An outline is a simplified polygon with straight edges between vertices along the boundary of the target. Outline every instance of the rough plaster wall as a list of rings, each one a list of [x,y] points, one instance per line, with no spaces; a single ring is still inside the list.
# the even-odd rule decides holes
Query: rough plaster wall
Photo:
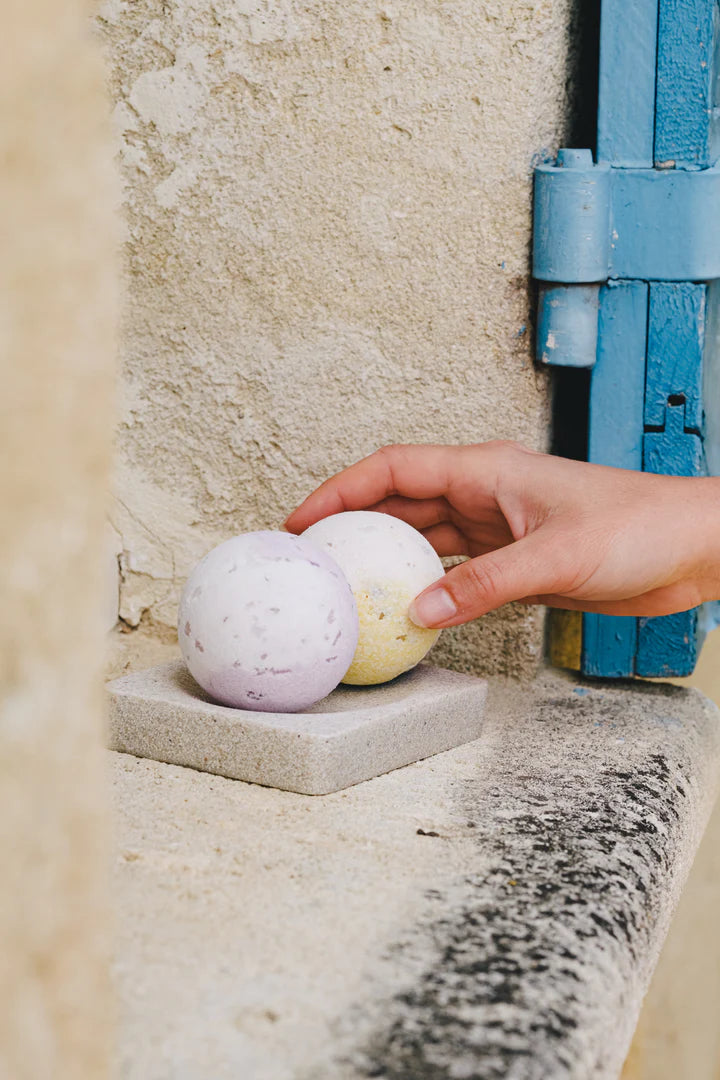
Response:
[[[179,586],[192,563],[213,543],[238,531],[278,526],[289,510],[325,476],[389,441],[450,442],[514,436],[537,448],[547,439],[546,378],[533,369],[527,280],[532,162],[561,141],[567,114],[568,42],[572,0],[417,0],[411,2],[254,0],[104,0],[98,19],[110,56],[118,144],[125,177],[127,286],[115,541],[122,571],[121,617],[132,626],[144,618],[173,625]],[[473,670],[529,671],[540,652],[541,619],[512,607],[468,630],[447,634],[435,658]]]
[[[109,1026],[106,925],[104,776],[100,745],[102,710],[99,680],[103,649],[98,597],[102,579],[101,551],[112,422],[110,406],[115,325],[114,208],[117,197],[99,50],[89,34],[89,12],[82,0],[11,0],[3,9],[4,60],[0,68],[0,149],[0,353],[2,369],[0,408],[0,593],[3,598],[0,645],[0,1076],[4,1080],[93,1080],[106,1076]]]

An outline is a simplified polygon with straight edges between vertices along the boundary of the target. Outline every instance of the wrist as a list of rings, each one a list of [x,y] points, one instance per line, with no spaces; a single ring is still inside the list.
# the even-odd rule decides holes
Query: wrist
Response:
[[[705,477],[692,481],[694,488],[695,511],[691,514],[686,524],[693,547],[694,576],[702,601],[720,600],[720,477]]]

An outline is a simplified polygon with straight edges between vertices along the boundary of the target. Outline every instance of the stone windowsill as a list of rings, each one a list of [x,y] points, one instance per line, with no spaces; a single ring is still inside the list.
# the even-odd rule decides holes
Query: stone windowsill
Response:
[[[134,1080],[155,1076],[312,1080],[463,1078],[617,1078],[672,913],[716,794],[720,745],[717,710],[695,692],[663,685],[580,683],[562,674],[547,673],[530,686],[493,682],[482,739],[334,795],[319,797],[296,795],[113,753],[117,825],[116,895],[120,914],[116,974],[122,1005],[122,1076]]]

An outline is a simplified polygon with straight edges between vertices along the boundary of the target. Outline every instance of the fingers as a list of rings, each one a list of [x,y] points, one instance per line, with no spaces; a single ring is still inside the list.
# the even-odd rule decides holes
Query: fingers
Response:
[[[508,602],[536,595],[561,592],[562,577],[557,567],[553,568],[551,559],[552,539],[547,530],[540,530],[503,548],[468,561],[452,569],[440,580],[421,593],[410,606],[409,616],[417,625],[436,628],[457,625],[467,622]]]
[[[469,555],[467,538],[452,524],[446,522],[423,530],[422,533],[436,551],[439,556],[465,556]]]
[[[441,523],[453,521],[453,512],[447,500],[442,497],[423,499],[412,499],[400,496],[391,496],[373,505],[365,508],[372,511],[384,513],[401,519],[420,531]]]
[[[410,607],[410,617],[421,626],[445,627],[464,623],[512,600],[529,605],[540,605],[565,610],[628,617],[653,618],[691,609],[702,600],[684,582],[651,590],[639,595],[605,600],[593,600],[571,597],[552,591],[521,595],[516,594],[522,580],[522,567],[517,567],[516,588],[512,588],[513,578],[502,565],[504,556],[538,535],[534,535],[493,553],[489,556],[482,556],[451,570],[439,582],[423,592]],[[505,589],[492,589],[496,575],[503,575]],[[469,581],[465,580],[469,569],[473,571]],[[425,599],[432,596],[432,601],[425,606]],[[495,569],[488,569],[491,560]]]
[[[443,496],[451,484],[453,470],[461,448],[449,446],[398,445],[385,447],[327,480],[292,513],[285,524],[289,531],[299,533],[326,516],[344,511],[367,509],[393,495],[425,500]]]
[[[452,510],[448,502],[443,498],[416,500],[398,496],[391,496],[367,508],[373,512],[384,513],[404,521],[423,534],[440,556],[470,555],[467,538],[451,521]],[[476,544],[474,554],[479,550]]]
[[[394,495],[368,508],[373,511],[389,514],[406,522],[422,533],[440,556],[453,556],[474,554],[500,546],[500,543],[489,544],[485,547],[478,541],[474,539],[472,553],[468,539],[462,529],[454,523],[455,512],[445,498],[414,500]]]

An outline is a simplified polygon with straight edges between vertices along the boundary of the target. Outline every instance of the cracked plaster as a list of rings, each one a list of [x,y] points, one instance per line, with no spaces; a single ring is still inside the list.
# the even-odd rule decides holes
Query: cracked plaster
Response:
[[[572,0],[465,0],[330,4],[261,0],[104,0],[98,18],[115,106],[113,117],[124,181],[126,296],[114,526],[122,537],[120,615],[127,624],[172,625],[183,577],[208,547],[237,532],[278,526],[288,511],[326,476],[386,442],[469,442],[511,436],[538,448],[547,440],[547,378],[533,367],[527,277],[532,163],[561,144],[566,124]],[[531,672],[541,652],[540,616],[511,608],[443,638],[434,659],[465,670]]]

